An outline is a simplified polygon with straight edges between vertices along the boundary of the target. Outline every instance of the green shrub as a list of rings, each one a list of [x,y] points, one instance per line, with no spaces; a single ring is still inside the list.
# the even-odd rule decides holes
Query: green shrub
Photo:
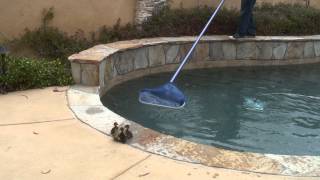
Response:
[[[95,44],[106,43],[123,40],[151,37],[170,36],[198,35],[214,10],[214,8],[204,6],[191,9],[171,9],[167,7],[159,11],[146,21],[146,22],[139,26],[128,24],[124,26],[120,26],[120,20],[112,27],[102,26],[96,33],[92,33],[92,38],[85,38],[84,34],[81,30],[71,36],[50,25],[50,23],[54,17],[54,9],[52,8],[43,11],[42,25],[38,29],[32,30],[26,30],[25,34],[21,37],[20,41],[35,51],[40,57],[47,58],[60,59],[67,63],[67,57],[72,54],[88,48]],[[254,16],[256,20],[258,35],[305,35],[320,34],[320,10],[299,5],[277,4],[278,5],[264,4],[255,8],[254,12]],[[206,34],[211,35],[220,35],[224,34],[229,35],[233,34],[237,29],[239,17],[239,11],[232,9],[227,9],[223,8],[218,14],[213,23],[209,28]]]
[[[68,35],[57,28],[50,26],[50,23],[54,17],[54,9],[50,8],[49,10],[45,9],[43,12],[43,16],[41,25],[38,29],[32,30],[26,29],[26,31],[19,41],[22,45],[26,45],[35,51],[40,57],[44,58],[48,58],[66,60],[68,56],[76,52],[80,51],[89,47],[92,45],[90,41],[85,38],[84,33],[80,30],[71,36]]]
[[[255,9],[255,17],[259,36],[260,35],[305,35],[320,34],[320,21],[319,23],[320,15],[320,10],[310,7],[308,8],[304,6],[298,5],[297,4],[293,5],[283,4],[281,3],[277,5],[263,4]]]
[[[4,70],[1,71],[2,73],[0,77],[0,85],[1,91],[6,91],[21,90],[33,88],[38,88],[50,86],[60,86],[72,84],[72,78],[71,73],[69,68],[66,68],[64,64],[59,60],[48,60],[44,59],[36,60],[28,58],[22,58],[8,57],[4,59]]]
[[[93,37],[92,39],[97,43],[106,43],[118,41],[122,40],[126,40],[131,39],[138,38],[142,37],[139,31],[136,26],[129,24],[128,24],[124,26],[120,26],[120,18],[113,27],[108,27],[104,26],[99,29],[97,38]]]
[[[311,7],[307,7],[296,4],[292,5],[280,3],[276,5],[264,4],[255,8],[254,15],[256,22],[258,35],[305,35],[320,34],[320,10]],[[193,35],[198,35],[214,10],[214,8],[204,7],[197,7],[199,8],[187,9],[172,9],[166,8],[153,16],[142,25],[142,36],[147,36],[151,37],[158,36],[170,36]],[[207,34],[216,35],[223,34],[230,35],[236,32],[239,21],[240,12],[233,9],[222,9],[218,14],[213,23],[209,28]]]
[[[194,35],[198,35],[201,30],[206,23],[208,19],[211,15],[214,9],[204,6],[206,7],[202,7],[190,9],[175,9],[165,8],[161,11],[153,16],[147,21],[142,25],[142,32],[143,36],[171,36]],[[239,12],[234,10],[222,9],[213,22],[213,23],[209,28],[207,34],[227,34],[235,31],[236,27],[237,19]]]
[[[78,39],[81,38],[81,31],[73,36],[69,36],[57,29],[58,28],[49,27],[47,28],[40,28],[34,31],[26,30],[26,32],[22,38],[22,42],[33,49],[40,57],[49,58],[54,58],[52,59],[58,58],[66,60],[68,56],[74,53],[82,50],[86,48],[90,47],[88,42],[84,39]]]

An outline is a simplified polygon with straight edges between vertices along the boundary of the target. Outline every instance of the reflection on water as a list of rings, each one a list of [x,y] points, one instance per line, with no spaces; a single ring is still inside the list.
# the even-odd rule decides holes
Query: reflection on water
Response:
[[[143,105],[138,102],[138,91],[144,88],[155,87],[165,83],[170,78],[171,74],[158,74],[127,82],[114,88],[102,98],[103,103],[112,110],[131,120],[135,121],[147,127],[178,137],[197,142],[235,150],[267,153],[305,155],[320,155],[320,149],[320,65],[298,66],[258,68],[235,68],[208,70],[196,70],[183,72],[179,78],[177,84],[187,97],[187,104],[184,109],[175,110]]]
[[[252,98],[246,97],[245,96],[243,105],[246,109],[250,110],[263,111],[265,106],[265,103],[260,100],[256,98]]]

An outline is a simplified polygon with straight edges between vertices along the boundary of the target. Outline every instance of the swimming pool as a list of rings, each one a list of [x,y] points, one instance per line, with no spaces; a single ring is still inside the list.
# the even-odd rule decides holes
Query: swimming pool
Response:
[[[139,89],[160,85],[167,81],[171,75],[169,72],[145,77],[129,81],[114,87],[101,98],[104,105],[118,114],[151,129],[180,138],[196,142],[239,151],[279,154],[298,155],[319,155],[320,139],[320,73],[320,64],[316,65],[308,65],[273,67],[231,68],[225,68],[184,71],[176,83],[188,98],[186,107],[180,110],[174,110],[144,105],[137,102]]]

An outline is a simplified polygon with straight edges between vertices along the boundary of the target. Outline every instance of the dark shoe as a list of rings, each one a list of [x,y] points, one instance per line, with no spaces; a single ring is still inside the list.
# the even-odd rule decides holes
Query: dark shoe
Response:
[[[257,36],[254,34],[248,34],[244,37],[249,38],[255,38]]]
[[[233,36],[233,38],[237,39],[241,38],[245,38],[245,35],[240,35],[239,33],[235,33]]]

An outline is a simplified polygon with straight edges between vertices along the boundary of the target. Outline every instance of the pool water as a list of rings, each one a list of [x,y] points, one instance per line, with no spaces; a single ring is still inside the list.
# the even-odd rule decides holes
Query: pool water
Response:
[[[137,79],[126,82],[111,89],[101,100],[105,106],[124,117],[147,127],[169,135],[199,143],[240,151],[294,155],[320,155],[320,64],[315,65],[309,65],[274,67],[228,68],[184,71],[178,78],[177,85],[187,96],[187,104],[183,109],[175,110],[145,105],[138,102],[138,94],[140,89],[160,86],[170,79],[171,73],[158,74]]]

